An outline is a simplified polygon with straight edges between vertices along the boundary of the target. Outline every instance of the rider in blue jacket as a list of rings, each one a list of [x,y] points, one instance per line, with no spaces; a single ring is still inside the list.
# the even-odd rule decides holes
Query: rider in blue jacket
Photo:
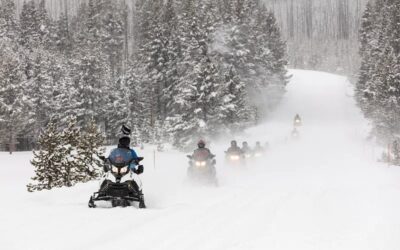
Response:
[[[119,140],[117,148],[112,150],[109,156],[109,159],[113,158],[117,155],[121,157],[122,157],[124,162],[130,162],[129,166],[133,173],[139,174],[143,173],[143,165],[138,165],[138,160],[139,158],[135,150],[130,148],[130,143],[131,141],[129,135],[131,130],[124,125],[123,124],[121,131],[123,135]],[[124,152],[124,153],[120,150],[123,149],[122,151],[127,150],[129,150]]]

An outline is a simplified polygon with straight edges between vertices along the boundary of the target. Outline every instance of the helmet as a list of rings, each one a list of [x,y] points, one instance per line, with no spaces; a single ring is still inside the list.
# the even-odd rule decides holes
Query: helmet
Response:
[[[242,144],[242,146],[247,147],[248,145],[247,141],[244,141]]]
[[[199,148],[204,148],[206,144],[204,140],[199,140],[197,145],[198,145]]]
[[[119,139],[119,144],[118,146],[122,148],[129,148],[130,146],[130,138],[126,136],[123,137]]]
[[[232,147],[236,147],[237,145],[237,141],[236,140],[232,140],[231,143],[231,145]]]
[[[127,125],[122,125],[121,132],[125,135],[130,135],[131,133],[131,129],[126,126]]]

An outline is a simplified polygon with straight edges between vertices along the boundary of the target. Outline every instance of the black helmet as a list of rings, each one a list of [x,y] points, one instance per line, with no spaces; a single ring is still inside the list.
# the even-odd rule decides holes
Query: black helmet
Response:
[[[248,145],[247,141],[245,141],[242,143],[242,147],[243,146],[247,147]]]
[[[130,138],[126,136],[125,136],[121,138],[120,137],[118,147],[123,148],[129,148],[130,146]]]
[[[198,145],[199,148],[205,148],[206,143],[205,142],[204,140],[199,140],[197,145]]]
[[[121,131],[124,135],[128,135],[128,137],[131,133],[131,129],[126,126],[127,125],[122,125]]]
[[[237,141],[236,140],[232,140],[231,143],[231,145],[232,147],[236,147],[237,145]]]

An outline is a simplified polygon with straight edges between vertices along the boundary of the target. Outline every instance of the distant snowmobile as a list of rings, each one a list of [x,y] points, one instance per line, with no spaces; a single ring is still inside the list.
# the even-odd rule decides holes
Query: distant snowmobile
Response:
[[[262,147],[260,142],[258,141],[257,140],[256,145],[254,148],[253,153],[254,158],[260,158],[264,156],[265,152],[266,151],[264,147]]]
[[[241,151],[230,151],[232,152],[226,151],[225,154],[226,154],[225,159],[226,159],[226,163],[231,166],[244,166],[245,164],[245,157]]]
[[[300,134],[298,130],[295,128],[294,128],[291,133],[291,138],[295,140],[299,139],[300,138]]]
[[[187,155],[190,161],[189,162],[189,167],[187,173],[188,174],[188,178],[193,181],[196,182],[204,184],[209,184],[217,186],[218,185],[218,181],[216,176],[216,172],[215,165],[216,164],[215,157],[214,155],[205,156],[199,155]]]
[[[242,143],[242,147],[241,149],[243,153],[243,156],[247,159],[251,158],[253,157],[253,153],[247,142],[246,141]]]
[[[111,202],[112,207],[116,207],[119,206],[123,207],[132,206],[134,202],[138,202],[138,208],[146,208],[142,191],[141,183],[135,182],[135,173],[130,168],[131,162],[124,162],[122,159],[120,162],[104,158],[105,162],[104,168],[106,172],[99,191],[93,194],[90,198],[88,205],[91,209],[97,207],[96,202],[99,201],[104,201]],[[137,166],[144,158],[140,157],[134,160]]]
[[[299,115],[300,114],[296,114],[296,115],[294,119],[294,127],[296,128],[302,126],[302,121]]]

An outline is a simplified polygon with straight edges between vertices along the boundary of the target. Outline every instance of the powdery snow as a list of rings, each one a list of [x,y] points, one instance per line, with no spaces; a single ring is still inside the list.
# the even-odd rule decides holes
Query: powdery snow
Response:
[[[221,186],[216,188],[185,185],[187,161],[183,153],[172,152],[157,154],[154,169],[152,150],[144,150],[146,171],[142,178],[148,209],[140,210],[134,208],[88,209],[87,204],[89,197],[98,187],[97,181],[72,187],[34,193],[28,193],[25,186],[33,172],[29,164],[31,153],[0,154],[0,194],[2,198],[0,209],[0,249],[35,249],[39,250],[72,249],[143,249],[204,250],[208,249],[331,250],[400,250],[400,169],[377,163],[374,154],[374,147],[365,141],[368,130],[367,123],[362,117],[352,98],[351,86],[344,77],[317,72],[292,70],[293,78],[282,103],[266,124],[247,131],[249,142],[269,140],[271,147],[267,157],[261,162],[250,164],[246,171],[233,170],[223,164],[223,151],[230,138],[224,144],[213,142],[212,149],[218,156],[217,169]],[[294,116],[298,112],[303,120],[303,125],[299,130],[301,139],[291,140],[290,135]]]

